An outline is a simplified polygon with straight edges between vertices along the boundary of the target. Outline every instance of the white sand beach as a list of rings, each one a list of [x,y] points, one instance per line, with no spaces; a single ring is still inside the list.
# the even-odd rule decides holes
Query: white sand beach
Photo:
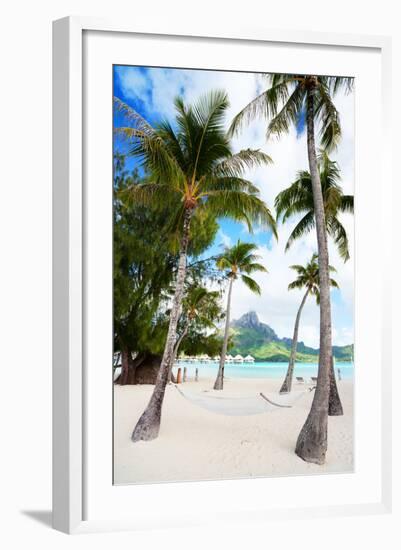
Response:
[[[162,422],[159,436],[155,441],[132,443],[130,438],[133,428],[149,400],[153,387],[149,385],[114,386],[114,480],[116,484],[254,477],[349,472],[353,470],[353,380],[342,380],[338,384],[344,411],[343,417],[329,417],[328,449],[326,464],[322,466],[307,463],[295,456],[294,449],[297,437],[309,411],[313,394],[308,392],[291,408],[278,408],[273,412],[250,416],[224,416],[215,414],[198,407],[180,395],[173,385],[167,386],[162,416]],[[221,393],[228,396],[251,396],[264,392],[278,392],[281,379],[244,379],[234,378],[225,380],[225,389]],[[202,379],[198,382],[190,381],[181,386],[193,392],[209,391],[213,384],[212,379]],[[295,383],[294,391],[298,391],[304,388]]]

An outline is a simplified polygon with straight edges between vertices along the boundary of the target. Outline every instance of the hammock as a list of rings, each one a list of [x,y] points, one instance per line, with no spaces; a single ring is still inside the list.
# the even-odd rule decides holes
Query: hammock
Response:
[[[291,408],[303,395],[311,390],[309,389],[305,391],[288,393],[289,394],[269,394],[260,392],[258,395],[246,397],[229,397],[208,393],[207,391],[200,393],[193,393],[182,389],[175,385],[176,388],[181,395],[189,401],[202,408],[214,413],[229,416],[247,416],[272,412],[280,408]]]

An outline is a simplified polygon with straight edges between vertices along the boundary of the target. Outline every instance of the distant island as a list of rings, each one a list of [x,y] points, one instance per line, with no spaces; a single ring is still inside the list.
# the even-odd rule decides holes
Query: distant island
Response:
[[[239,354],[244,356],[249,354],[253,356],[256,361],[264,361],[277,362],[288,361],[290,354],[292,338],[279,338],[273,329],[268,325],[260,322],[256,312],[252,311],[243,315],[240,319],[231,321],[231,340],[230,353],[233,355]],[[297,346],[297,362],[318,362],[319,349],[306,346],[303,342],[299,342]],[[353,358],[353,344],[343,346],[333,346],[333,355],[337,361],[351,361]]]

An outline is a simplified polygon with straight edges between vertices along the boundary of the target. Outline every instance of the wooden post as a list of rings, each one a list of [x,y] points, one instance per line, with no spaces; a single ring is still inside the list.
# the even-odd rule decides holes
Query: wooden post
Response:
[[[195,373],[195,381],[198,381],[199,377],[198,376],[198,368],[196,368]]]
[[[181,368],[178,368],[177,375],[177,384],[178,384],[182,383],[182,379]]]
[[[187,380],[187,367],[184,367],[183,372],[183,382],[186,382]]]

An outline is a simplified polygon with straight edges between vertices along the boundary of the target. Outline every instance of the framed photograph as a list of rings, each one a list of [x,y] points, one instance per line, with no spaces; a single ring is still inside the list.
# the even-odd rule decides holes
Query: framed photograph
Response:
[[[53,48],[53,507],[54,527],[67,533],[232,522],[266,521],[270,518],[385,513],[391,509],[391,363],[389,318],[390,224],[384,205],[391,195],[388,152],[390,69],[389,38],[271,31],[194,31],[147,29],[128,24],[73,17],[54,22]]]

